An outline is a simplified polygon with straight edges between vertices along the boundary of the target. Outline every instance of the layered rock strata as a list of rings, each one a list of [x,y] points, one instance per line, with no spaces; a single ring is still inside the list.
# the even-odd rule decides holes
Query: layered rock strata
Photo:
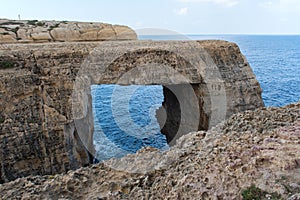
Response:
[[[165,117],[162,124],[163,132],[167,137],[170,144],[174,145],[179,137],[190,132],[209,128],[226,118],[237,112],[262,107],[261,89],[249,65],[236,44],[223,41],[163,41],[159,42],[149,41],[123,41],[121,42],[76,42],[33,44],[6,44],[0,46],[0,94],[1,98],[0,117],[0,156],[1,163],[0,174],[0,182],[7,182],[23,176],[60,173],[92,163],[94,150],[93,143],[93,119],[90,89],[90,84],[118,84],[127,85],[136,84],[140,85],[159,84],[164,86],[165,101],[162,109],[165,110]],[[180,110],[174,100],[174,95],[179,100]]]
[[[53,42],[59,42],[82,41],[93,41],[116,40],[133,40],[137,39],[136,33],[130,28],[126,26],[106,24],[107,23],[87,22],[80,22],[58,21],[49,21],[27,20],[12,20],[0,19],[0,43],[30,43]]]

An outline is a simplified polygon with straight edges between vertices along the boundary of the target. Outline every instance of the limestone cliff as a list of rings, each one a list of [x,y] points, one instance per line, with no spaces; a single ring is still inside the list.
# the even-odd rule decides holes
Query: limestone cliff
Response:
[[[54,42],[82,41],[92,41],[115,40],[133,40],[137,39],[137,35],[133,30],[128,27],[119,25],[114,25],[102,23],[90,22],[80,22],[58,21],[49,21],[27,20],[12,20],[0,19],[0,43],[27,43]]]
[[[56,174],[90,164],[93,156],[93,121],[90,90],[90,84],[97,84],[160,84],[164,86],[166,121],[162,128],[167,137],[170,144],[174,145],[179,137],[192,131],[205,130],[215,125],[222,120],[237,112],[262,107],[261,89],[249,65],[236,44],[223,41],[167,41],[163,42],[145,41],[117,41],[112,42],[77,42],[30,44],[10,44],[0,45],[0,95],[1,99],[0,116],[0,182],[7,182],[23,176],[43,174]],[[174,103],[174,94],[180,105]]]

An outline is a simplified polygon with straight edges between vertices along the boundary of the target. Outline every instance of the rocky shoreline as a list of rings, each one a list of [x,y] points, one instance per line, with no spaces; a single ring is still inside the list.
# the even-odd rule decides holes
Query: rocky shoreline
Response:
[[[162,152],[152,148],[145,148],[132,155],[83,168],[63,174],[44,176],[30,176],[0,185],[1,199],[241,199],[254,198],[251,192],[259,194],[261,199],[300,199],[300,102],[277,108],[260,108],[256,110],[235,114],[227,120],[207,132],[199,132],[191,133],[180,138],[175,146],[168,151]]]

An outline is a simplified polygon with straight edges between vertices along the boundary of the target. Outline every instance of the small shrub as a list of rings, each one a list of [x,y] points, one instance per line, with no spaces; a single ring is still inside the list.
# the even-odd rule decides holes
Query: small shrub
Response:
[[[55,28],[59,27],[60,24],[58,23],[54,25],[53,28]]]
[[[36,25],[39,26],[44,26],[45,24],[45,22],[37,22]]]
[[[280,200],[281,198],[281,196],[280,195],[276,193],[272,193],[270,194],[265,191],[264,191],[252,184],[251,186],[246,189],[242,191],[242,194],[243,200],[260,200],[265,199]],[[269,198],[266,197],[268,196]]]
[[[38,21],[39,20],[29,20],[27,23],[27,24],[35,26]]]
[[[51,25],[48,30],[49,31],[53,30],[53,29],[58,27],[59,25],[59,23],[58,23],[54,25]]]
[[[5,25],[3,26],[8,25],[22,25],[23,23],[24,22],[11,21],[7,21],[9,22],[4,22],[0,23],[0,25]]]
[[[4,69],[13,68],[14,67],[14,63],[9,61],[0,61],[0,69]]]

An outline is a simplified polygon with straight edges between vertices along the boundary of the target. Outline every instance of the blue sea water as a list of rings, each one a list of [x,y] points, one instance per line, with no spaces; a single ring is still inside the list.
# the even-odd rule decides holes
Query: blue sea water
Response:
[[[130,153],[134,153],[138,150],[145,146],[150,146],[164,150],[169,148],[168,147],[165,136],[160,133],[160,129],[155,116],[155,111],[161,106],[164,96],[163,98],[162,86],[157,85],[149,86],[140,86],[98,85],[92,85],[91,89],[93,100],[94,124],[94,143],[96,151],[96,157],[99,161],[108,159],[114,157],[122,157]]]
[[[130,153],[133,153],[145,146],[152,146],[161,149],[168,149],[165,137],[160,133],[159,126],[155,117],[155,111],[161,104],[163,100],[162,86],[127,86],[105,85],[92,85],[94,121],[95,126],[94,139],[94,144],[97,152],[96,156],[99,161],[108,159],[114,157],[121,157]],[[190,35],[186,37],[165,36],[139,36],[143,40],[164,40],[189,39],[193,40],[214,39],[221,39],[237,43],[250,64],[263,90],[262,96],[266,106],[282,106],[300,100],[300,36],[237,35]]]
[[[255,74],[257,79],[260,83],[263,90],[262,96],[266,106],[281,106],[300,101],[300,35],[188,35],[184,37],[180,35],[179,36],[157,35],[144,35],[139,37],[140,40],[169,40],[184,39],[195,40],[218,39],[234,42],[238,44],[242,52],[246,57]]]

